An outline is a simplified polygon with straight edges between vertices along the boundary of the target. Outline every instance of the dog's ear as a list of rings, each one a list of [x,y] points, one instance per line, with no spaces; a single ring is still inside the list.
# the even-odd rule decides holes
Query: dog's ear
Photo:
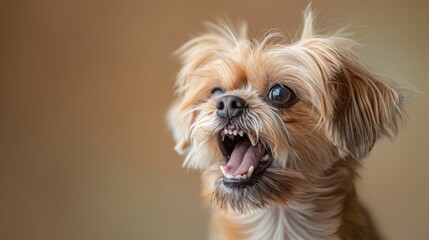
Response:
[[[180,100],[176,100],[171,106],[167,113],[167,122],[173,134],[174,139],[176,142],[175,149],[179,154],[183,156],[187,154],[189,146],[189,130],[191,122],[191,116],[187,116],[187,115],[182,109]]]
[[[377,140],[383,136],[393,136],[398,131],[398,125],[403,119],[400,108],[403,98],[400,87],[372,73],[356,56],[353,50],[358,44],[350,39],[339,34],[335,34],[326,36],[316,35],[313,25],[313,17],[311,11],[308,7],[305,13],[303,33],[298,44],[307,50],[318,67],[320,79],[316,82],[324,85],[325,96],[322,100],[328,103],[316,103],[316,105],[324,107],[319,112],[326,131],[326,135],[337,149],[341,157],[351,156],[356,159],[362,158],[370,151]]]
[[[375,75],[368,70],[355,59],[351,59],[343,56],[342,60],[343,66],[341,70],[331,81],[333,92],[336,96],[335,107],[331,120],[327,124],[327,133],[334,145],[338,147],[340,153],[343,157],[349,155],[356,159],[364,157],[372,148],[375,143],[380,137],[385,136],[391,137],[396,134],[398,127],[398,123],[403,120],[400,108],[403,98],[398,88],[391,85],[385,80]]]
[[[182,155],[186,155],[191,144],[190,139],[192,124],[198,114],[197,106],[207,95],[211,90],[211,83],[217,79],[208,77],[213,70],[208,66],[214,62],[221,60],[223,56],[228,56],[245,42],[248,42],[247,37],[247,26],[243,24],[236,28],[228,26],[228,23],[220,24],[206,23],[207,27],[207,32],[192,38],[174,53],[179,58],[181,65],[181,69],[177,75],[175,87],[176,98],[169,110],[167,116],[167,120],[176,142],[175,150]]]

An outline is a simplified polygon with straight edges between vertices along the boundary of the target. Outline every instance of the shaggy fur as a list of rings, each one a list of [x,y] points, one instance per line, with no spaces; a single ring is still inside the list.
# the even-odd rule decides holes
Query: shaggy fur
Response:
[[[357,199],[354,184],[361,157],[365,157],[381,136],[394,136],[402,119],[401,106],[403,98],[400,87],[373,74],[356,56],[353,50],[357,45],[354,41],[339,34],[318,35],[314,32],[312,12],[307,10],[305,14],[304,25],[300,39],[290,42],[278,32],[269,31],[261,38],[254,39],[247,36],[247,29],[245,25],[235,28],[221,24],[209,24],[209,31],[194,38],[182,46],[178,51],[182,67],[177,77],[176,88],[177,97],[169,112],[168,120],[177,144],[175,149],[185,157],[184,167],[203,170],[204,195],[213,208],[212,239],[379,239],[367,216]],[[257,140],[272,156],[271,165],[250,183],[239,187],[232,187],[225,184],[219,166],[224,164],[224,157],[219,149],[217,135],[229,123],[255,136]],[[244,113],[232,122],[227,123],[216,114],[216,102],[225,95],[241,97],[247,103]],[[298,101],[286,108],[273,106],[267,98],[268,90],[277,83],[287,86],[295,92]],[[224,94],[210,94],[214,88],[223,88]]]

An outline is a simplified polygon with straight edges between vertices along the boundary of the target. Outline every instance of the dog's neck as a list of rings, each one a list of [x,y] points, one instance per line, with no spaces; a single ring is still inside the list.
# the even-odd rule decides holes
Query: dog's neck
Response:
[[[238,213],[215,213],[213,223],[216,225],[214,231],[218,231],[214,235],[216,239],[343,239],[348,233],[343,232],[343,228],[349,223],[348,218],[352,215],[359,217],[363,215],[360,208],[357,203],[354,186],[354,180],[355,176],[354,171],[344,164],[337,164],[324,175],[309,180],[309,184],[310,188],[304,193],[289,201],[287,206],[281,206],[273,204],[267,208],[258,210],[251,213],[244,214]],[[367,225],[367,221],[363,221],[361,225]],[[360,229],[359,225],[356,229]]]

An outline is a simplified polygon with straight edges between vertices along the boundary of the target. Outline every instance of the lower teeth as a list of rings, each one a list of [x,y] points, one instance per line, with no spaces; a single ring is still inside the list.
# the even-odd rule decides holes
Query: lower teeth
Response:
[[[225,177],[229,179],[242,180],[246,179],[252,176],[252,174],[254,170],[254,166],[251,166],[248,171],[248,172],[241,175],[227,175],[224,170],[224,166],[222,165],[220,165],[220,169],[222,173]]]

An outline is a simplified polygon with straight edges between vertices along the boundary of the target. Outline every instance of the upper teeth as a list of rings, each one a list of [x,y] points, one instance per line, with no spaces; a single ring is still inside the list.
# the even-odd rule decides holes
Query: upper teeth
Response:
[[[253,146],[255,146],[257,142],[254,135],[252,133],[248,132],[247,134],[250,141]]]
[[[252,145],[254,146],[257,144],[257,140],[255,136],[250,132],[245,132],[241,129],[230,126],[227,126],[222,132],[222,141],[224,141],[226,135],[227,136],[231,139],[235,139],[233,138],[238,135],[241,137],[245,136],[244,135],[244,133],[246,133]]]
[[[243,130],[236,128],[232,128],[228,127],[230,128],[225,128],[222,133],[222,135],[231,135],[236,136],[237,134],[241,136],[245,135],[244,134]]]
[[[226,178],[230,179],[234,179],[238,180],[242,179],[246,179],[251,177],[254,171],[254,166],[251,166],[247,172],[241,175],[234,175],[226,174],[223,165],[220,165],[220,169],[222,173]]]

